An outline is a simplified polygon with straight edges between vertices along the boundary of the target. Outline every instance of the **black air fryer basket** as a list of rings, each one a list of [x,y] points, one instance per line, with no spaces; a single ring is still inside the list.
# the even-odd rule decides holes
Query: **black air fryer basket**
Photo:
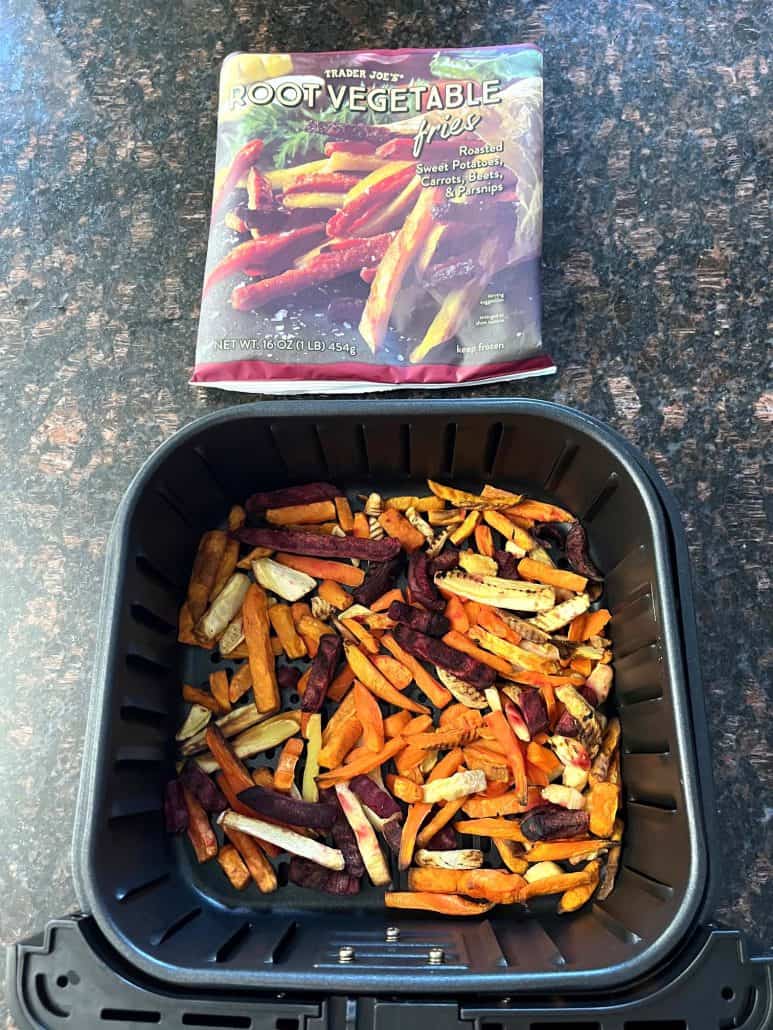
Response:
[[[109,548],[95,683],[87,734],[74,848],[75,875],[85,919],[50,924],[45,937],[17,947],[10,960],[17,1007],[31,1025],[284,1027],[449,1026],[601,1028],[764,1027],[771,1011],[770,969],[746,960],[737,935],[707,930],[716,850],[712,843],[710,774],[686,550],[674,504],[653,470],[620,438],[592,418],[542,401],[257,402],[204,417],[178,433],[155,453],[132,483],[119,510]],[[185,842],[165,835],[161,807],[163,785],[174,773],[173,735],[181,716],[179,683],[204,681],[213,668],[209,654],[176,645],[176,617],[200,534],[223,521],[229,505],[257,490],[328,478],[350,492],[422,493],[428,476],[469,489],[485,481],[554,501],[582,517],[594,559],[605,574],[605,601],[612,611],[616,696],[622,724],[625,833],[620,873],[612,896],[571,916],[555,916],[555,898],[533,909],[501,908],[473,921],[386,910],[376,888],[344,900],[289,886],[264,897],[253,887],[237,897],[214,862],[198,866]],[[443,964],[429,965],[429,948],[442,948]],[[79,972],[67,965],[90,962],[101,972]],[[338,961],[343,946],[354,947],[354,962]],[[387,939],[386,927],[397,927],[399,940]]]

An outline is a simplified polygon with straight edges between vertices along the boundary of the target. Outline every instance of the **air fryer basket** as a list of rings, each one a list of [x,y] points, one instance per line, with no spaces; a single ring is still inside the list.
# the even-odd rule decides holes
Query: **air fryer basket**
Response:
[[[447,401],[254,403],[208,416],[183,429],[157,451],[134,480],[119,510],[109,548],[99,650],[79,802],[74,862],[81,900],[111,944],[132,964],[168,983],[297,989],[422,992],[599,990],[629,983],[663,961],[691,932],[707,883],[707,852],[670,562],[662,509],[643,470],[620,440],[591,418],[542,401]],[[569,917],[556,917],[554,901],[531,911],[498,908],[480,921],[449,920],[386,910],[375,888],[353,899],[338,899],[287,886],[270,896],[234,895],[215,863],[197,866],[185,841],[165,836],[161,811],[162,784],[173,774],[173,733],[180,715],[180,682],[202,682],[213,668],[209,656],[176,645],[174,626],[200,532],[222,522],[229,504],[256,490],[311,479],[330,478],[352,493],[370,489],[419,493],[427,475],[468,488],[485,480],[552,500],[578,514],[587,526],[593,556],[606,575],[606,601],[612,610],[617,696],[623,728],[626,833],[617,887],[609,898]],[[442,946],[446,964],[427,967],[427,947]],[[353,965],[339,966],[338,949],[353,944],[357,958]],[[400,943],[385,942],[386,925],[401,927]]]

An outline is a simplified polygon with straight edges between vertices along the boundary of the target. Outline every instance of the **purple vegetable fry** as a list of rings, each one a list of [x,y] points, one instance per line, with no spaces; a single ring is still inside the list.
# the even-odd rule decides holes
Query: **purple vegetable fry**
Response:
[[[245,503],[245,507],[248,513],[253,515],[261,513],[270,508],[276,508],[313,503],[333,499],[343,492],[331,484],[320,482],[291,487],[270,491],[258,492],[250,496]]]
[[[276,672],[277,680],[279,686],[281,690],[294,691],[301,676],[300,670],[293,666],[285,665],[278,668]]]
[[[570,810],[557,805],[548,804],[532,809],[521,821],[520,826],[523,833],[528,840],[535,841],[547,841],[568,838],[588,832],[590,815],[587,810]]]
[[[397,626],[394,632],[394,636],[400,646],[410,654],[421,660],[429,662],[449,671],[463,681],[481,689],[492,686],[496,677],[493,669],[474,658],[459,651],[440,640],[418,633],[403,626]]]
[[[571,526],[565,540],[565,549],[566,557],[571,567],[579,574],[594,582],[603,582],[603,576],[593,563],[589,557],[585,530],[579,522],[574,522]]]
[[[360,801],[378,816],[383,819],[389,819],[393,817],[402,818],[402,810],[396,800],[384,789],[377,784],[368,775],[357,775],[349,783],[350,788]]]
[[[367,607],[393,587],[402,567],[402,560],[400,556],[391,560],[377,564],[370,568],[361,586],[354,590],[352,594],[353,600],[357,603]]]
[[[388,847],[395,855],[399,854],[402,840],[402,830],[403,828],[401,819],[397,817],[392,817],[385,822],[381,828],[381,832]]]
[[[563,552],[567,534],[567,523],[548,522],[546,523],[536,523],[531,531],[532,535],[538,539],[540,543],[552,546]]]
[[[540,690],[533,688],[524,687],[511,691],[520,710],[529,733],[532,737],[536,734],[548,729],[549,725],[549,719],[546,705]]]
[[[564,711],[561,715],[555,727],[554,731],[556,735],[574,738],[578,737],[580,729],[579,724],[575,718],[568,711]]]
[[[179,780],[171,780],[166,784],[164,796],[164,809],[166,829],[168,833],[180,833],[187,829],[188,823],[188,812],[184,798],[183,787]]]
[[[408,567],[408,586],[414,601],[435,612],[442,612],[445,607],[445,602],[439,593],[429,572],[428,560],[423,552],[415,551],[410,555]]]
[[[230,535],[250,547],[259,546],[298,555],[327,558],[355,558],[373,561],[387,561],[395,557],[400,550],[400,541],[390,538],[375,540],[353,537],[342,537],[296,530],[241,528]]]
[[[360,877],[364,875],[365,869],[357,842],[353,832],[345,817],[338,801],[338,797],[333,789],[327,789],[319,792],[326,803],[334,804],[338,811],[336,819],[331,829],[331,833],[335,846],[341,851],[344,856],[346,872],[355,877]]]
[[[387,613],[390,619],[398,623],[403,624],[416,631],[435,637],[441,637],[451,629],[451,624],[445,616],[438,613],[425,611],[399,601],[392,601]]]
[[[342,653],[342,641],[340,635],[326,634],[320,640],[317,654],[313,661],[306,689],[303,696],[301,709],[305,712],[313,713],[320,710],[324,701],[327,691],[334,678]]]
[[[239,800],[257,813],[296,826],[327,830],[331,828],[337,816],[337,809],[334,805],[320,802],[307,802],[280,794],[262,787],[256,786],[238,793]]]
[[[458,846],[457,834],[452,825],[448,824],[440,830],[435,835],[426,845],[427,850],[455,850]]]
[[[194,761],[189,761],[183,769],[180,775],[180,781],[197,799],[206,812],[217,813],[229,808],[227,799],[211,778]]]
[[[459,549],[450,545],[446,545],[441,553],[429,561],[428,566],[428,575],[433,578],[435,574],[445,572],[457,567],[459,562]]]
[[[515,555],[503,550],[495,550],[494,554],[494,558],[497,564],[498,576],[507,579],[520,579],[517,566],[519,560]]]
[[[345,872],[340,872],[326,869],[307,859],[299,856],[293,856],[289,864],[288,877],[289,881],[299,886],[340,896],[358,893],[360,888],[360,879]]]

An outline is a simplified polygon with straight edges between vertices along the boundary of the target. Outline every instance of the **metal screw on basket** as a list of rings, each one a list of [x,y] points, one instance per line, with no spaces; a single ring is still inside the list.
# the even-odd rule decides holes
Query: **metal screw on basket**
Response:
[[[351,946],[340,946],[338,954],[338,962],[341,964],[348,964],[354,961],[355,957],[355,949]]]
[[[399,942],[401,933],[399,927],[391,926],[386,928],[385,936],[386,942],[391,943]]]
[[[428,956],[429,964],[434,965],[443,964],[445,959],[444,949],[440,947],[432,947],[429,951]]]

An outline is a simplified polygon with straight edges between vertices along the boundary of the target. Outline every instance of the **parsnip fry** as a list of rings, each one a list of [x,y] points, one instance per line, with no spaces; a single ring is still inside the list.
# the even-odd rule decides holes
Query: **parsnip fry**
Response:
[[[344,870],[344,857],[341,851],[329,847],[312,838],[306,837],[294,831],[273,824],[261,819],[245,817],[228,809],[218,818],[218,822],[225,829],[235,829],[249,836],[266,840],[293,854],[297,854],[329,869]]]

